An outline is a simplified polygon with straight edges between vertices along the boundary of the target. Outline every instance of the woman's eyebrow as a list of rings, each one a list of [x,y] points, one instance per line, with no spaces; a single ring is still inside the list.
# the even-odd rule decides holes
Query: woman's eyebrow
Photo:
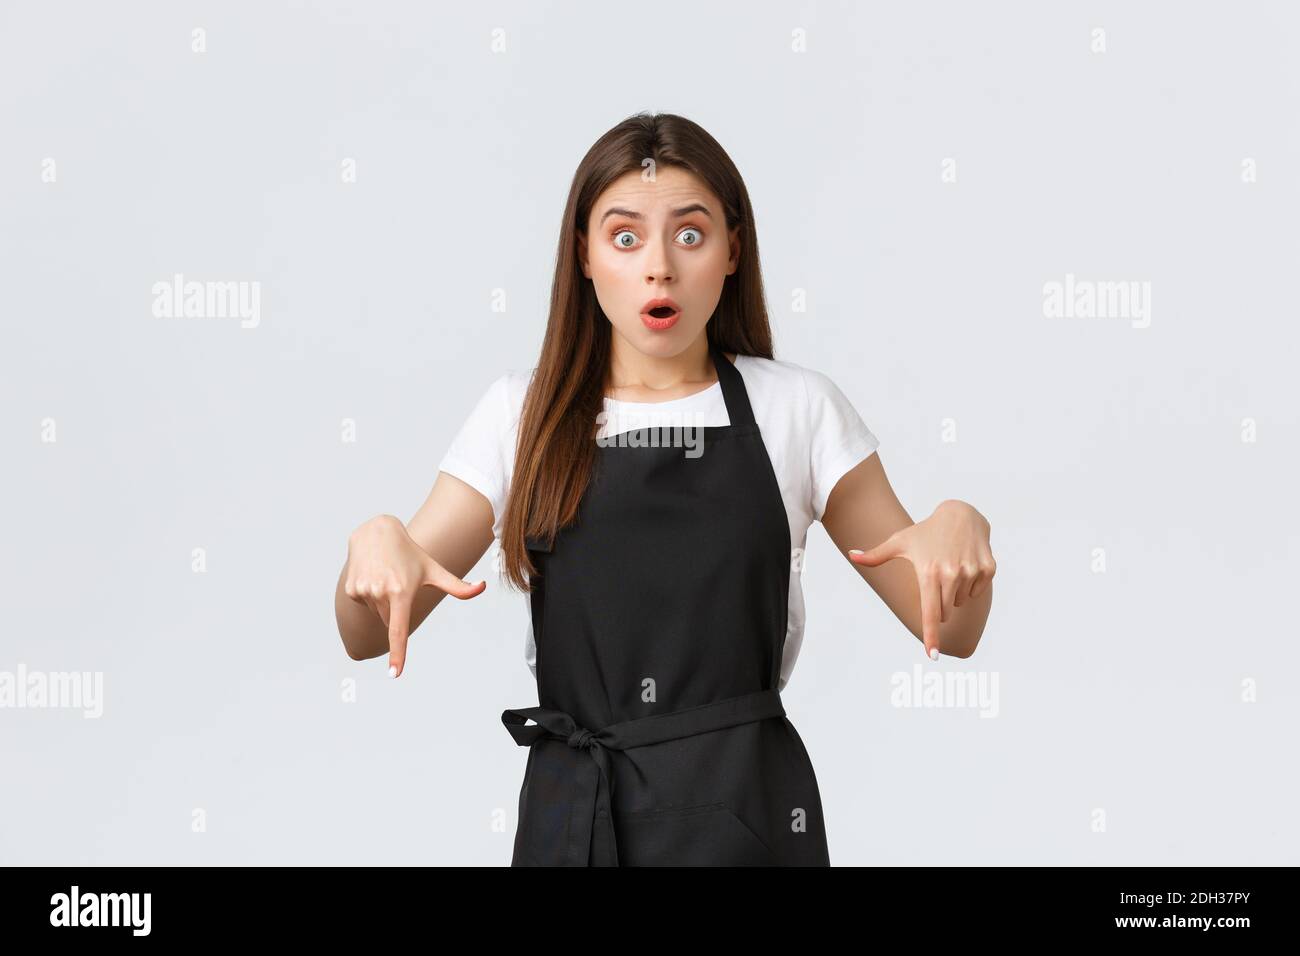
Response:
[[[642,214],[636,211],[620,207],[610,207],[603,214],[598,225],[602,223],[610,216],[619,215],[638,220],[643,219]],[[695,203],[676,209],[672,210],[672,217],[678,218],[694,212],[699,212],[712,219],[709,209],[701,204]]]

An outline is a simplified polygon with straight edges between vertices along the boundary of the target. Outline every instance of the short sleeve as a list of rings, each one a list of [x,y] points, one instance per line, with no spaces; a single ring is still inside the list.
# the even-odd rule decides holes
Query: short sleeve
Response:
[[[438,469],[461,479],[484,495],[493,507],[494,525],[499,525],[505,502],[504,498],[508,481],[504,445],[510,429],[509,408],[509,372],[490,384],[457,433],[439,464]]]
[[[830,495],[841,477],[877,449],[879,442],[849,400],[827,375],[805,367],[802,371],[808,399],[809,464],[811,493],[810,510],[815,520],[821,520]]]

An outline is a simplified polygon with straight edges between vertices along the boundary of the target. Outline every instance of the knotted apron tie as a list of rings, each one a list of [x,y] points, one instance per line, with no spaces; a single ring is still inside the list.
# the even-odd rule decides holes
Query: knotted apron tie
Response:
[[[518,746],[530,746],[543,739],[564,741],[575,754],[588,753],[592,761],[574,765],[570,774],[563,768],[550,777],[537,767],[530,776],[528,799],[543,804],[545,810],[568,812],[563,865],[619,866],[612,807],[613,783],[609,750],[623,750],[675,740],[786,714],[778,690],[770,689],[693,707],[612,724],[595,731],[579,726],[567,712],[538,706],[504,711],[501,719]],[[553,815],[534,810],[529,815],[532,820],[546,819],[559,826]],[[532,822],[520,819],[520,827]]]

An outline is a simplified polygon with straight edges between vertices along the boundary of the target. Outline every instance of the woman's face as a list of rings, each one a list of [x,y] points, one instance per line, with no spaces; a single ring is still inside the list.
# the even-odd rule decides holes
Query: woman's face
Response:
[[[657,169],[655,181],[643,181],[640,171],[629,172],[610,185],[594,202],[585,235],[579,238],[579,257],[584,274],[592,280],[597,300],[617,333],[640,352],[661,358],[681,353],[702,334],[719,301],[726,276],[736,270],[739,256],[738,229],[727,230],[721,201],[693,174],[674,166]],[[648,314],[647,303],[662,298],[671,299],[677,311],[674,315]]]

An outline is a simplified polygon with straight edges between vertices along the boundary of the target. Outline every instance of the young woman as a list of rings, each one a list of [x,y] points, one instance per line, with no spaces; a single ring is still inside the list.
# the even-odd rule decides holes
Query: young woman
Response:
[[[753,213],[744,183],[729,157],[707,131],[680,116],[641,114],[616,125],[592,146],[576,172],[565,210],[545,341],[535,370],[501,375],[487,390],[447,452],[429,497],[408,525],[382,514],[354,530],[334,601],[343,643],[357,661],[388,653],[393,678],[404,669],[408,637],[447,593],[468,600],[486,587],[462,579],[497,538],[504,577],[527,596],[531,616],[526,656],[537,680],[539,706],[505,711],[503,721],[517,744],[529,746],[512,865],[829,865],[827,837],[814,767],[780,700],[803,638],[801,558],[808,528],[815,519],[931,656],[971,656],[989,613],[994,569],[987,520],[963,501],[948,500],[914,524],[886,481],[873,436],[841,391],[823,374],[774,358],[762,288]]]

